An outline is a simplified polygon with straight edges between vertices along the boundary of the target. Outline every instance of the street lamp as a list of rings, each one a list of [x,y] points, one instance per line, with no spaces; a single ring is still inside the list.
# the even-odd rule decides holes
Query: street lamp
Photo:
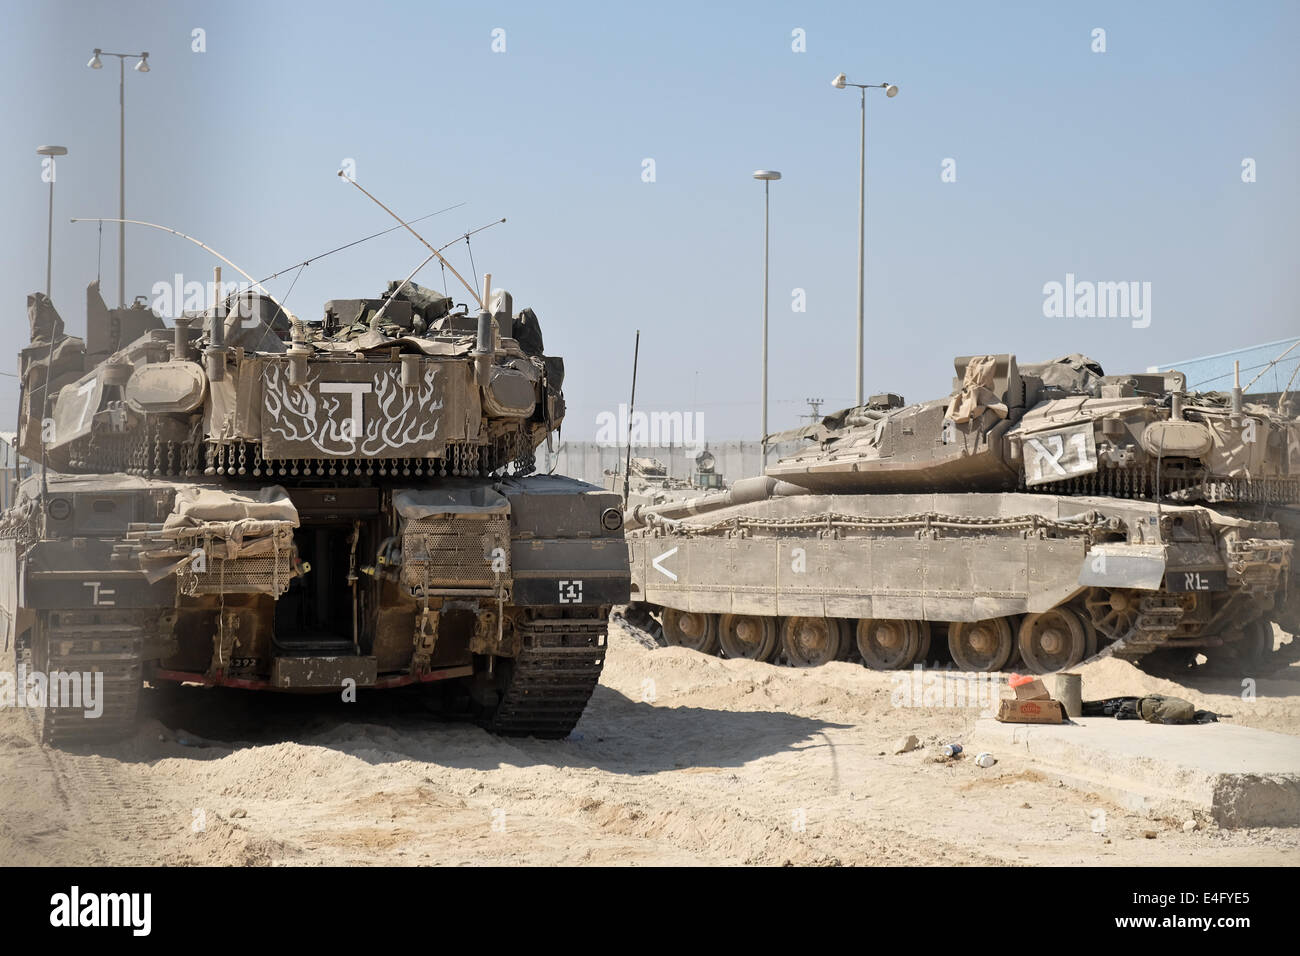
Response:
[[[54,196],[54,186],[56,177],[54,157],[66,155],[68,151],[66,147],[55,145],[43,145],[37,148],[38,155],[50,157],[49,172],[49,207],[47,233],[47,273],[46,294],[47,300],[51,298],[52,257],[52,231]]]
[[[754,179],[764,181],[764,244],[763,267],[763,312],[762,335],[762,396],[761,400],[762,410],[761,448],[764,468],[767,463],[768,410],[768,304],[769,292],[768,271],[769,249],[769,211],[770,183],[781,179],[781,173],[773,170],[757,170],[752,174]]]
[[[859,227],[859,250],[857,311],[858,315],[857,342],[856,404],[860,406],[864,400],[863,377],[864,334],[864,281],[865,259],[865,91],[869,88],[882,88],[888,98],[896,97],[899,88],[892,84],[860,84],[848,82],[845,73],[838,73],[830,83],[834,88],[841,89],[852,86],[860,89],[861,93]]]
[[[125,201],[124,197],[125,183],[124,165],[125,149],[124,63],[127,58],[140,60],[133,68],[138,72],[149,73],[148,52],[137,54],[127,54],[107,52],[95,47],[92,58],[86,66],[96,70],[102,69],[102,56],[113,56],[119,59],[120,88],[119,92],[120,114],[120,141],[119,220],[125,220]],[[119,308],[125,308],[125,223],[119,221]]]

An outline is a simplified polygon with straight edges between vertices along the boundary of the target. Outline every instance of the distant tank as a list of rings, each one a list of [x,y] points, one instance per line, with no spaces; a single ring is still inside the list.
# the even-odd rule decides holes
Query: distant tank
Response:
[[[20,452],[36,464],[0,526],[0,608],[26,674],[103,678],[102,713],[66,704],[51,677],[45,699],[30,694],[44,739],[58,744],[130,733],[143,679],[281,691],[334,692],[454,681],[486,727],[496,733],[563,737],[578,720],[602,670],[609,606],[627,599],[629,575],[619,496],[571,479],[531,475],[535,450],[564,420],[563,360],[544,352],[537,317],[529,308],[516,313],[508,292],[485,293],[475,313],[407,280],[376,297],[331,301],[319,322],[300,322],[268,296],[249,292],[217,300],[206,313],[187,313],[170,328],[146,306],[109,310],[91,285],[85,341],[68,335],[51,302],[39,293],[27,299],[32,343],[21,352]]]
[[[717,469],[716,457],[706,449],[696,455],[694,460],[696,467],[693,476],[693,483],[698,488],[708,490],[722,490],[724,486],[723,476]]]
[[[658,458],[642,456],[629,458],[626,506],[655,505],[691,497],[702,489],[718,490],[723,487],[722,476],[716,470],[716,460],[710,451],[704,450],[695,455],[695,470],[690,481],[672,477],[666,465]],[[605,487],[622,495],[625,485],[623,472],[619,471],[607,471],[604,476]]]
[[[633,617],[658,617],[667,642],[712,653],[810,666],[853,656],[872,668],[901,668],[942,656],[973,671],[1063,669],[1101,652],[1136,660],[1186,661],[1198,653],[1249,672],[1269,662],[1274,622],[1293,635],[1300,631],[1300,588],[1290,570],[1300,526],[1300,421],[1271,404],[1246,403],[1241,392],[1187,394],[1182,373],[1107,376],[1096,362],[1079,355],[1021,367],[1013,354],[958,357],[953,392],[946,397],[913,405],[886,393],[804,430],[809,446],[726,491],[673,503],[629,508],[627,520],[633,571]]]

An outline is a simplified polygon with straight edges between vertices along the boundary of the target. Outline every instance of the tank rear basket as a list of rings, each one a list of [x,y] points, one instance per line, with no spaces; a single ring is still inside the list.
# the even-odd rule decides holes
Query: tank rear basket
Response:
[[[277,597],[286,591],[294,571],[296,554],[291,531],[286,530],[258,541],[256,548],[247,549],[254,552],[229,557],[227,543],[219,539],[193,539],[193,547],[202,551],[202,555],[177,573],[178,590],[186,596],[227,593],[252,593],[269,594]]]
[[[509,519],[506,513],[453,513],[422,517],[408,522],[403,533],[401,582],[414,595],[449,590],[478,590],[494,592],[501,582],[508,579],[510,546],[509,535]]]

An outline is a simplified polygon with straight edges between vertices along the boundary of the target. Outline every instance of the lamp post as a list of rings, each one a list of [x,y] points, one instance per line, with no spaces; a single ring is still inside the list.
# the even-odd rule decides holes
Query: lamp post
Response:
[[[119,59],[120,144],[119,157],[119,220],[125,220],[125,202],[124,198],[125,182],[125,124],[124,87],[125,59],[139,59],[134,68],[137,72],[146,73],[151,71],[148,62],[148,51],[137,54],[110,53],[95,47],[91,60],[87,64],[89,68],[97,70],[102,69],[102,56],[113,56]],[[125,223],[119,221],[119,308],[125,308]]]
[[[869,88],[884,88],[887,97],[892,98],[898,94],[898,86],[891,84],[860,84],[848,82],[845,73],[838,73],[830,84],[840,90],[852,85],[861,90],[860,147],[859,237],[857,320],[856,404],[860,406],[864,402],[863,375],[864,335],[864,282],[865,260],[865,91]]]
[[[51,298],[52,261],[52,232],[54,197],[54,187],[56,175],[55,157],[66,155],[68,151],[65,147],[54,145],[43,145],[37,148],[38,155],[49,157],[49,207],[47,231],[47,273],[46,294],[47,300]]]
[[[764,243],[763,266],[763,312],[762,335],[762,395],[761,399],[762,413],[761,448],[765,468],[767,460],[768,412],[768,310],[769,288],[768,274],[769,260],[769,223],[770,183],[781,179],[781,172],[769,170],[757,170],[752,174],[754,179],[764,181]]]

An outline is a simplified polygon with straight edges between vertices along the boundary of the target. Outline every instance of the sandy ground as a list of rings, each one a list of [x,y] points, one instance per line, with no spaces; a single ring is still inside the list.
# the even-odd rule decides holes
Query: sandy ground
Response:
[[[204,865],[403,864],[958,864],[1256,865],[1300,863],[1300,829],[1183,830],[1183,820],[1147,820],[1093,795],[1055,785],[1016,754],[1004,754],[992,769],[934,759],[941,744],[963,740],[980,708],[892,706],[897,677],[843,662],[810,671],[705,657],[684,649],[655,647],[643,634],[616,621],[603,680],[575,734],[563,742],[495,739],[472,725],[428,717],[410,694],[363,692],[359,702],[186,688],[167,694],[145,691],[151,713],[134,739],[93,751],[55,752],[38,746],[25,711],[0,711],[0,864],[200,864]],[[1242,701],[1239,681],[1197,678],[1193,688],[1154,678],[1121,661],[1102,659],[1084,668],[1085,698],[1165,691],[1233,716],[1233,723],[1300,734],[1300,664],[1257,684],[1255,702]],[[917,734],[921,749],[895,755],[894,741]],[[1106,811],[1106,833],[1094,833],[1092,813]],[[206,746],[185,746],[186,736],[206,738]]]

